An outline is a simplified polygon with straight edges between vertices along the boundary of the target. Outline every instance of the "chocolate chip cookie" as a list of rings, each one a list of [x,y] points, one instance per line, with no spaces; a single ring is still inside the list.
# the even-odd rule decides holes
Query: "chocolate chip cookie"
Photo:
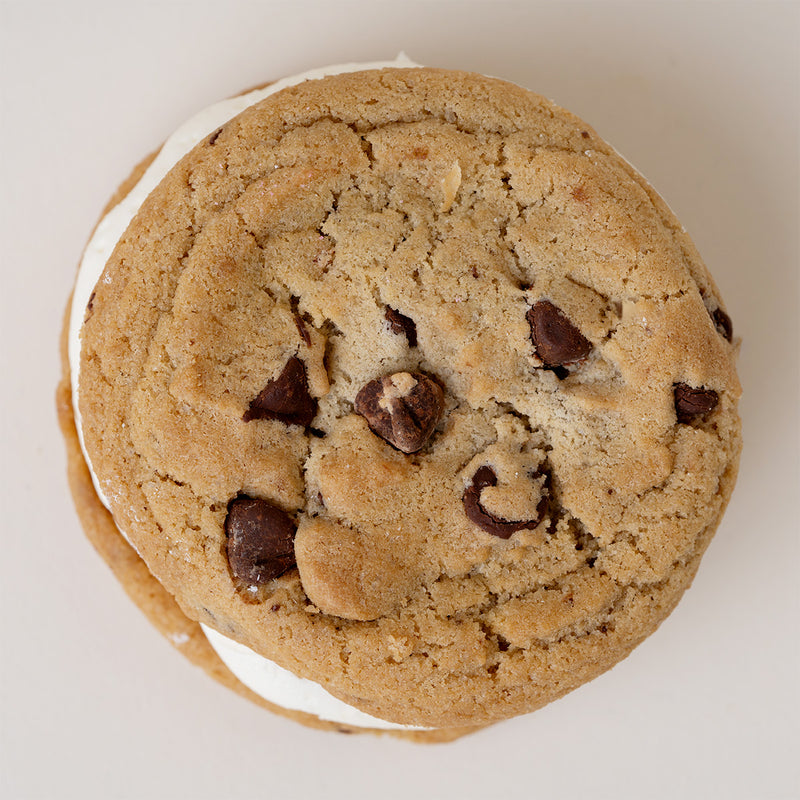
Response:
[[[192,621],[196,619],[376,719],[439,730],[481,725],[534,710],[608,669],[658,626],[689,585],[733,489],[740,447],[734,329],[710,275],[677,220],[648,184],[583,122],[542,98],[511,84],[473,74],[425,68],[363,71],[308,81],[268,96],[204,138],[150,193],[113,251],[84,315],[78,400],[87,457],[114,519],[153,576]]]

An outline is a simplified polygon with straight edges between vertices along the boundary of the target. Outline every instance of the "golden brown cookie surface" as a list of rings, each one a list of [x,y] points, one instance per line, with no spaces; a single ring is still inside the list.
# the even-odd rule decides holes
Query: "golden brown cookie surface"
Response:
[[[576,119],[522,89],[477,76],[431,69],[343,75],[289,89],[248,110],[194,150],[150,196],[109,263],[84,325],[80,400],[87,446],[116,520],[183,610],[377,717],[435,727],[487,722],[536,708],[614,664],[659,623],[688,584],[732,488],[739,448],[733,338],[714,285],[673,217],[637,174]]]

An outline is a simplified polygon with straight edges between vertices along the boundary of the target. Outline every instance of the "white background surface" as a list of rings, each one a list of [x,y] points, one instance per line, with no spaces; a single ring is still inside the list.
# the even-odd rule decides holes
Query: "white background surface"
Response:
[[[2,302],[2,582],[0,796],[5,798],[408,798],[772,798],[800,796],[798,717],[798,121],[800,6],[796,3],[735,3],[319,2],[4,2],[0,3]],[[745,448],[737,491],[692,589],[660,631],[610,673],[532,716],[511,721],[451,745],[421,747],[392,740],[318,733],[274,717],[224,690],[190,665],[148,625],[83,538],[67,491],[53,399],[58,373],[57,343],[62,311],[82,246],[103,204],[131,166],[192,112],[244,87],[327,63],[392,57],[401,48],[420,63],[481,71],[528,85],[584,117],[650,179],[692,234],[719,284],[740,336]]]

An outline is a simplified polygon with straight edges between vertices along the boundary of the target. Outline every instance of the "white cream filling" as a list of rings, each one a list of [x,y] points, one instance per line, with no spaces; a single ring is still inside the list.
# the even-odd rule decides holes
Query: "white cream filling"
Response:
[[[298,677],[271,661],[259,655],[247,647],[222,635],[214,629],[201,625],[208,640],[220,657],[243,684],[267,701],[287,709],[313,714],[324,720],[358,727],[391,730],[428,730],[420,727],[396,724],[369,715],[343,702],[312,681]]]
[[[108,508],[107,494],[93,470],[84,444],[78,400],[80,355],[80,333],[87,304],[115,247],[143,202],[178,161],[204,138],[226,122],[260,100],[283,89],[303,82],[341,73],[393,67],[400,68],[420,66],[401,53],[394,61],[330,66],[305,72],[279,81],[269,86],[213,105],[191,118],[168,139],[135,187],[100,222],[87,246],[80,266],[72,300],[68,348],[75,420],[80,443],[98,495]],[[313,714],[323,720],[360,727],[387,729],[419,730],[424,728],[397,724],[373,717],[346,704],[315,683],[298,677],[243,645],[203,625],[207,638],[222,660],[242,683],[269,702],[287,709]]]

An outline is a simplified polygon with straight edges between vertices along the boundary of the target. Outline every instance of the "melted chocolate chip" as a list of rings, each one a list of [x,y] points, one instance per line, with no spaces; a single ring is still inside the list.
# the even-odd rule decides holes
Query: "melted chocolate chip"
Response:
[[[409,346],[412,347],[417,347],[417,339],[416,326],[413,320],[388,306],[386,306],[385,315],[385,319],[389,322],[391,331],[396,334],[401,334],[406,336]]]
[[[673,386],[675,410],[678,422],[687,424],[703,418],[717,406],[719,397],[716,391],[702,388],[696,389],[684,383],[677,383]]]
[[[232,576],[245,584],[260,586],[283,574],[295,565],[294,545],[295,523],[283,510],[262,499],[240,495],[229,504],[225,527],[227,537],[226,552]]]
[[[243,421],[247,422],[260,419],[277,419],[288,424],[308,426],[316,414],[318,401],[309,394],[305,364],[297,357],[293,356],[289,360],[280,375],[274,380],[269,382],[253,401],[243,416]]]
[[[477,470],[463,496],[463,500],[466,516],[475,524],[487,532],[500,538],[507,539],[518,530],[536,528],[541,522],[548,507],[548,498],[549,474],[539,472],[533,478],[546,474],[546,479],[542,487],[542,496],[536,508],[536,516],[535,520],[519,521],[509,521],[496,517],[485,510],[480,501],[480,496],[483,489],[497,484],[497,478],[490,466],[482,466]]]
[[[592,345],[571,322],[561,310],[548,300],[539,300],[528,310],[527,317],[531,332],[531,338],[538,356],[546,367],[551,369],[582,360],[591,352]]]
[[[716,327],[718,331],[728,342],[732,342],[733,334],[733,328],[731,319],[728,314],[724,312],[721,308],[717,308],[711,315]]]
[[[423,373],[407,373],[401,372],[379,378],[369,382],[358,393],[355,400],[355,411],[364,417],[372,431],[397,449],[405,453],[412,453],[421,449],[432,434],[443,412],[444,406],[443,392],[439,384]]]

